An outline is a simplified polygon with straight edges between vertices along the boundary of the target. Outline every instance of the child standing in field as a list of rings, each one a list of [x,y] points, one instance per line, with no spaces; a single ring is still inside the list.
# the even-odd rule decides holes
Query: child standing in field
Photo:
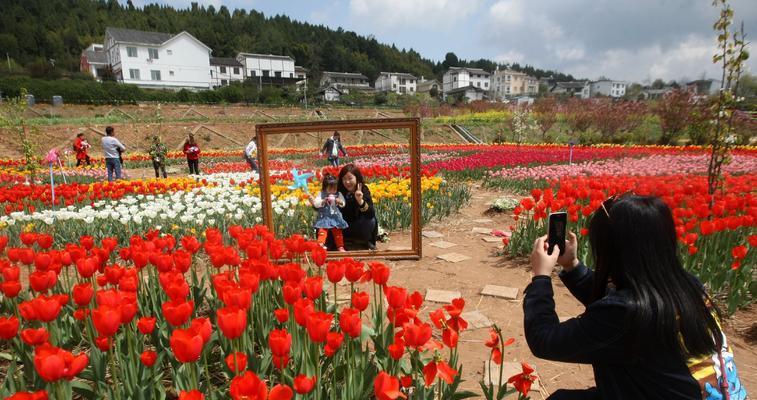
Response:
[[[331,232],[335,243],[339,251],[346,251],[344,247],[344,239],[342,230],[348,227],[347,223],[343,218],[340,209],[345,206],[345,200],[342,194],[338,192],[338,181],[336,177],[327,173],[323,178],[322,186],[322,190],[318,197],[314,198],[309,198],[310,203],[318,212],[318,216],[314,226],[317,228],[317,242],[325,248],[326,241],[329,231]]]
[[[168,152],[167,148],[158,135],[153,135],[153,141],[149,150],[149,155],[151,156],[156,178],[161,177],[159,172],[163,172],[162,173],[163,178],[167,178],[166,169],[165,167],[166,163],[167,152]]]
[[[194,135],[190,133],[184,144],[183,149],[184,154],[186,155],[189,168],[189,174],[199,175],[199,165],[200,149],[195,139]]]

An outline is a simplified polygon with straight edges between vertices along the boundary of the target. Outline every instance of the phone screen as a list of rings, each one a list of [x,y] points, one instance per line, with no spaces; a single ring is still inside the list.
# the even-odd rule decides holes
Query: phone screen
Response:
[[[548,248],[547,252],[551,255],[555,246],[559,247],[559,254],[562,255],[565,253],[566,227],[567,221],[567,212],[558,212],[549,214],[548,227]]]

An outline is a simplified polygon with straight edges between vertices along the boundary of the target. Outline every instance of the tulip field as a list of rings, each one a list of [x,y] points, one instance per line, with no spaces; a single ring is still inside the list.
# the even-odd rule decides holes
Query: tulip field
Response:
[[[320,190],[320,176],[339,171],[311,153],[295,149],[275,149],[269,154],[275,229],[263,228],[258,175],[250,172],[238,151],[203,152],[199,176],[105,182],[101,159],[91,168],[55,167],[55,195],[46,168],[34,176],[20,160],[0,160],[0,398],[5,399],[345,399],[463,399],[475,396],[500,400],[506,393],[527,399],[535,371],[524,362],[521,373],[482,380],[477,393],[461,389],[463,371],[482,367],[462,364],[458,343],[469,327],[461,315],[467,304],[461,297],[441,306],[425,303],[422,294],[392,280],[391,266],[376,261],[331,260],[310,236],[315,216],[306,197]],[[724,190],[716,195],[712,208],[707,193],[706,150],[697,147],[517,145],[422,145],[422,221],[443,220],[471,201],[471,183],[518,198],[504,247],[511,257],[528,253],[535,237],[544,233],[548,213],[567,210],[572,230],[586,236],[589,217],[609,195],[631,192],[661,196],[673,211],[684,265],[727,304],[730,311],[753,302],[757,291],[754,277],[757,260],[757,148],[738,148],[725,168]],[[400,145],[347,146],[350,157],[341,161],[359,164],[370,189],[381,228],[391,233],[410,227],[410,162]],[[495,326],[480,349],[492,364],[502,364],[506,347],[514,342]],[[292,188],[292,169],[318,165],[306,191]],[[138,153],[125,156],[126,170],[149,167],[149,158]],[[170,165],[183,165],[182,154],[170,154]],[[589,254],[585,239],[579,254]]]

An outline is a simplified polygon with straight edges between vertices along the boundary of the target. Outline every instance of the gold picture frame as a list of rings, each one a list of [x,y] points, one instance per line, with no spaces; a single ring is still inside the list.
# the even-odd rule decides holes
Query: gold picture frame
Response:
[[[348,257],[359,259],[382,259],[399,260],[404,259],[419,260],[422,254],[421,231],[421,201],[422,203],[420,152],[420,118],[385,118],[383,119],[371,119],[303,122],[289,123],[269,123],[256,125],[256,134],[257,140],[263,222],[270,230],[274,232],[273,212],[271,198],[270,175],[268,171],[268,147],[269,139],[275,135],[298,133],[312,133],[334,131],[396,129],[407,129],[409,133],[409,141],[411,201],[411,247],[407,250],[359,250],[344,252],[328,252],[328,259],[334,259]]]

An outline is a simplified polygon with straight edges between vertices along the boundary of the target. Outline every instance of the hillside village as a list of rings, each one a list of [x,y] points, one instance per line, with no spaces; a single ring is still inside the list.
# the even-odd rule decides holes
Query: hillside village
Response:
[[[461,101],[478,101],[483,100],[503,102],[531,103],[540,90],[554,94],[585,99],[601,96],[613,98],[626,96],[627,82],[608,79],[559,82],[549,78],[538,79],[525,73],[497,67],[493,72],[478,68],[451,66],[445,71],[441,83],[433,77],[416,76],[402,71],[381,72],[373,83],[360,71],[322,71],[319,76],[309,76],[309,71],[289,56],[240,52],[234,57],[212,57],[213,50],[187,31],[175,34],[108,27],[105,32],[103,43],[93,43],[81,53],[80,69],[101,81],[107,74],[119,82],[136,85],[141,88],[168,89],[209,90],[253,79],[259,86],[268,85],[280,86],[293,85],[305,91],[308,79],[319,81],[317,92],[309,94],[327,102],[338,102],[342,96],[351,92],[374,93],[395,93],[399,95],[425,94],[445,100],[451,97]],[[710,94],[720,84],[713,80],[691,82],[690,88],[698,94]],[[667,92],[671,88],[648,89],[642,94],[647,98],[656,98]]]

